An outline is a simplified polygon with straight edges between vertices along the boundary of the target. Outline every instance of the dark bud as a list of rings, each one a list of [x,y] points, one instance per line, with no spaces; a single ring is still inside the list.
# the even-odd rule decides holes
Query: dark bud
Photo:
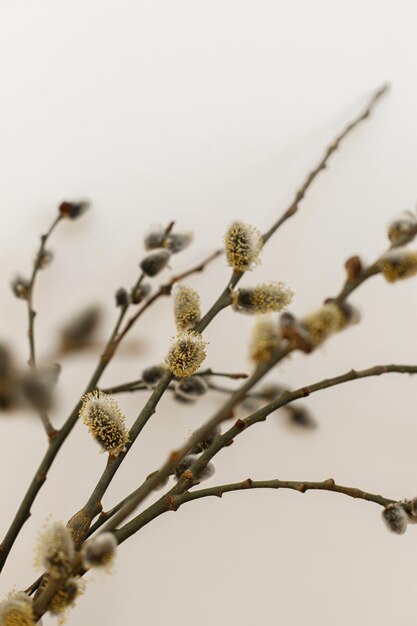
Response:
[[[92,306],[83,311],[71,321],[67,325],[61,332],[61,349],[64,351],[70,351],[79,349],[90,346],[99,324],[101,317],[101,313],[98,307]]]
[[[58,210],[61,215],[70,219],[76,219],[81,216],[90,208],[91,204],[90,202],[83,200],[85,201],[63,201],[60,205]]]
[[[155,387],[161,379],[164,374],[166,370],[165,370],[164,366],[160,365],[156,365],[143,369],[141,378],[143,382],[150,388]]]
[[[10,377],[14,371],[13,360],[10,352],[8,348],[4,344],[0,344],[0,378]]]
[[[192,241],[194,235],[190,232],[186,232],[182,233],[171,233],[165,238],[164,246],[170,250],[174,254],[178,253],[182,251],[188,247]]]
[[[396,502],[386,506],[382,513],[383,519],[385,523],[389,530],[396,534],[404,534],[407,528],[408,516],[406,512],[401,503]]]
[[[16,278],[12,281],[11,285],[14,295],[18,298],[23,299],[27,299],[29,294],[29,281],[21,276],[16,276]]]
[[[35,258],[35,263],[39,269],[44,269],[49,266],[53,259],[53,254],[51,251],[45,250],[42,253]]]
[[[200,377],[193,376],[195,377],[186,378],[182,380],[176,382],[175,387],[175,395],[176,399],[184,400],[193,402],[199,397],[203,395],[207,392],[208,387],[206,382]]]
[[[199,454],[211,446],[215,439],[221,435],[221,429],[219,425],[213,429],[206,435],[205,435],[192,451],[192,454]]]
[[[4,344],[0,344],[0,410],[5,410],[13,408],[18,405],[18,388],[17,377],[12,356],[8,348]]]
[[[317,428],[317,423],[311,415],[309,411],[303,407],[289,405],[285,407],[288,417],[290,424],[303,429],[309,429],[311,430]]]
[[[122,287],[116,291],[115,296],[116,306],[125,307],[126,305],[127,307],[130,302],[130,297],[126,289]]]
[[[31,407],[40,412],[46,412],[52,407],[52,387],[45,372],[30,372],[22,377],[20,381],[20,389],[22,397]]]
[[[144,241],[144,246],[146,250],[151,250],[163,247],[166,229],[160,225],[155,225],[157,226],[152,227],[145,236]]]
[[[141,302],[150,294],[151,290],[151,285],[147,283],[144,283],[139,286],[132,289],[130,296],[131,298],[131,302],[134,304],[138,304]]]
[[[147,255],[140,264],[140,268],[142,269],[143,273],[150,277],[153,277],[160,273],[166,266],[168,264],[171,254],[169,250],[165,249],[161,249]]]
[[[261,388],[260,393],[262,394],[263,398],[269,401],[275,400],[276,399],[282,394],[285,389],[281,386],[276,384],[272,384],[265,385]]]
[[[285,312],[280,317],[280,328],[282,337],[288,341],[297,349],[305,353],[309,353],[313,350],[313,346],[304,327],[291,313]]]
[[[188,455],[176,466],[175,471],[175,478],[178,480],[185,471],[189,470],[192,465],[196,460],[196,456]],[[213,464],[208,463],[206,467],[204,468],[198,473],[197,480],[200,481],[207,479],[214,475],[215,471]]]
[[[359,256],[356,255],[349,258],[345,263],[345,267],[347,275],[347,280],[352,281],[356,280],[362,272],[363,267],[362,266],[362,262]]]

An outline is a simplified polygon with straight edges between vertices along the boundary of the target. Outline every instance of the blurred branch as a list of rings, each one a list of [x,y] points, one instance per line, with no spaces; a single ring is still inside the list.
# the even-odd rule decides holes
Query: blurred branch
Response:
[[[27,294],[28,322],[29,356],[28,364],[32,370],[36,370],[35,324],[36,312],[33,305],[33,299],[36,279],[44,261],[44,256],[46,252],[46,245],[53,232],[61,220],[63,216],[59,213],[52,223],[48,231],[40,237],[41,242],[34,261],[32,272],[28,285]],[[37,411],[41,420],[47,435],[50,441],[56,435],[56,431],[51,422],[46,412],[42,411]]]

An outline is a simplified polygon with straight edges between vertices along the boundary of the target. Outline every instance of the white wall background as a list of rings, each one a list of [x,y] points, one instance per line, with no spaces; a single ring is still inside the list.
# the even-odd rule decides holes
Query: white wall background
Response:
[[[195,245],[175,261],[175,271],[186,268],[218,246],[229,222],[239,217],[265,229],[284,210],[308,169],[318,160],[325,144],[363,105],[372,90],[387,79],[394,87],[373,118],[349,139],[303,202],[302,209],[268,244],[261,267],[244,281],[283,279],[297,292],[293,310],[302,315],[336,292],[343,281],[343,260],[356,252],[371,260],[386,247],[386,222],[404,208],[414,208],[417,197],[417,156],[416,3],[411,0],[223,0],[101,1],[3,0],[0,6],[0,181],[1,337],[18,347],[22,360],[26,357],[24,305],[11,297],[8,282],[17,269],[27,273],[37,240],[63,197],[89,196],[95,208],[79,223],[62,225],[53,243],[56,256],[53,266],[40,277],[37,296],[39,347],[45,359],[53,344],[55,328],[83,304],[98,301],[108,308],[103,338],[112,324],[114,289],[134,281],[142,251],[141,236],[149,223],[177,220],[178,227],[196,230]],[[366,624],[407,626],[416,622],[417,528],[410,528],[403,538],[387,533],[378,506],[329,493],[251,492],[198,502],[162,517],[121,548],[114,577],[95,577],[67,622],[69,626],[92,623],[203,626],[211,624],[322,626]],[[416,379],[394,376],[357,382],[315,395],[305,402],[321,423],[314,434],[289,431],[279,416],[248,432],[218,457],[213,484],[251,477],[319,480],[332,476],[339,482],[396,498],[417,496],[417,424]],[[363,322],[310,357],[297,354],[269,378],[296,386],[347,370],[387,362],[416,362],[416,281],[390,286],[377,276],[351,298],[363,311]],[[25,588],[33,579],[32,554],[37,531],[48,514],[64,521],[84,503],[105,462],[80,424],[70,437],[21,534],[1,582],[2,596],[14,585]],[[197,409],[177,406],[165,398],[104,499],[107,507],[138,484],[195,426],[212,413],[221,398],[214,395]],[[1,417],[0,529],[3,534],[44,449],[44,438],[39,423],[19,414]],[[174,331],[168,302],[161,302],[132,334],[138,349],[120,355],[105,375],[106,384],[137,377],[144,365],[160,360]],[[246,337],[252,322],[224,311],[207,330],[209,366],[248,370]],[[65,361],[54,422],[61,425],[94,365],[95,356]],[[191,279],[208,307],[230,274],[221,260],[204,275]],[[137,414],[144,396],[120,398],[130,424]]]

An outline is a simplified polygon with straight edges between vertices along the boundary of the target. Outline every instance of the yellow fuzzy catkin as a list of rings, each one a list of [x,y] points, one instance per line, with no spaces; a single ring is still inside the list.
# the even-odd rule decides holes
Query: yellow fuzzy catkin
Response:
[[[191,376],[197,371],[204,360],[206,355],[206,344],[199,333],[192,331],[181,331],[174,339],[167,356],[165,362],[168,369],[174,376],[181,377],[186,377]]]
[[[176,326],[178,331],[188,329],[194,326],[201,318],[201,304],[200,297],[197,291],[185,285],[180,284],[176,286],[174,293],[174,313]]]
[[[59,579],[70,575],[75,552],[71,531],[60,522],[54,522],[48,526],[44,532],[40,535],[37,546],[35,561],[35,567],[46,569],[51,578]]]
[[[396,249],[391,251],[383,256],[380,260],[378,264],[382,274],[388,282],[393,282],[411,277],[417,274],[417,251],[413,251]]]
[[[262,316],[257,319],[253,330],[250,347],[250,359],[256,364],[267,361],[272,355],[274,350],[278,348],[281,343],[282,339],[277,320],[271,316]]]
[[[259,262],[259,258],[263,243],[262,235],[255,227],[241,222],[234,222],[230,227],[226,234],[224,239],[227,258],[229,264],[235,271],[245,271],[252,270]]]
[[[109,395],[101,391],[97,390],[84,395],[82,405],[79,414],[85,424],[93,437],[104,450],[116,457],[125,449],[126,445],[129,441],[129,434],[125,424],[125,418],[119,407],[118,403]]]
[[[232,308],[236,311],[249,314],[264,314],[282,311],[286,307],[291,303],[293,297],[293,293],[283,282],[267,282],[259,285],[253,288],[244,288],[234,291],[231,296],[232,302]]]
[[[336,303],[326,303],[316,311],[301,320],[301,324],[306,329],[310,342],[314,347],[322,343],[332,334],[341,331],[350,323],[343,310]]]
[[[49,605],[49,609],[52,614],[57,615],[65,612],[67,608],[74,606],[77,599],[84,591],[84,586],[78,578],[69,578],[61,589],[57,591],[51,599]]]
[[[0,604],[0,622],[1,626],[35,626],[36,622],[32,606],[32,600],[26,593],[20,592],[10,594],[10,596]]]

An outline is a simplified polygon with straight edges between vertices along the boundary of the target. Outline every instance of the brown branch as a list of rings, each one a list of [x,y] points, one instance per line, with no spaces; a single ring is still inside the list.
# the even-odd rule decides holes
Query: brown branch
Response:
[[[147,300],[127,322],[124,328],[116,338],[115,341],[115,346],[117,346],[135,323],[152,304],[162,296],[170,295],[174,285],[192,274],[204,271],[207,265],[223,253],[221,250],[217,250],[196,266],[182,273],[172,277],[168,282],[160,286],[160,288]]]
[[[8,530],[0,546],[0,573],[3,568],[12,547],[22,527],[30,516],[31,507],[46,479],[49,470],[56,456],[78,419],[78,414],[81,404],[79,400],[65,422],[54,438],[50,440],[48,448],[31,482]],[[95,370],[84,392],[87,393],[95,388],[113,356],[120,341],[116,339],[128,309],[130,305],[126,305],[121,308],[114,328],[106,345]],[[219,250],[198,265],[175,277],[175,281],[181,280],[193,273],[202,271],[210,261],[220,255]],[[136,285],[140,284],[143,278],[141,273]],[[147,308],[152,304],[147,302]]]
[[[131,441],[125,453],[115,458],[110,458],[102,475],[85,507],[79,512],[92,519],[101,511],[101,499],[121,463],[148,420],[154,412],[159,401],[172,379],[172,375],[167,372],[157,386],[135,422],[130,432]],[[305,182],[296,195],[296,203],[289,208],[284,215],[264,236],[265,243],[284,221],[296,212],[298,203],[303,197],[320,170],[326,166],[327,161],[345,136],[363,119],[367,118],[375,103],[386,90],[385,86],[373,97],[366,110],[361,117],[355,120],[348,126],[328,149],[325,157],[318,166],[307,178]],[[160,471],[158,476],[151,478],[142,485],[137,495],[124,505],[111,521],[110,527],[113,528],[135,510],[138,504],[168,475],[167,470],[178,462],[178,456],[174,452]],[[234,271],[230,280],[219,297],[195,328],[196,332],[202,332],[217,314],[224,308],[230,305],[231,299],[230,295],[231,291],[239,282],[244,273]],[[228,418],[236,405],[236,399],[243,397],[247,390],[263,376],[262,368],[257,368],[256,372],[232,397],[220,413],[225,415],[224,419]],[[114,341],[115,348],[135,321],[149,305],[145,304],[127,324],[123,330]],[[284,350],[284,355],[292,351],[289,347]],[[206,425],[206,430],[210,430],[210,423],[213,419]],[[215,424],[224,420],[223,419],[215,420]],[[194,434],[195,438],[201,429]],[[183,456],[189,451],[186,449]]]
[[[336,137],[326,150],[322,159],[313,170],[309,173],[301,186],[296,193],[292,203],[279,219],[263,236],[265,243],[285,221],[291,217],[297,212],[299,203],[303,200],[307,191],[316,178],[318,174],[326,168],[329,160],[332,155],[339,147],[342,142],[358,125],[369,117],[379,100],[386,94],[389,89],[389,85],[385,84],[375,92],[364,111],[347,125],[343,131]]]
[[[142,379],[137,379],[139,380],[132,381],[103,389],[105,393],[114,395],[119,393],[139,391],[149,389],[149,387],[144,383]],[[197,372],[192,376],[197,377],[222,377],[234,380],[248,378],[247,373],[238,373],[218,372],[214,371],[210,368]],[[210,383],[208,387],[211,387]]]
[[[35,322],[36,312],[33,306],[33,298],[35,285],[38,274],[41,268],[48,240],[59,223],[63,216],[59,213],[52,223],[48,231],[40,237],[41,242],[34,261],[32,272],[28,285],[27,290],[28,328],[29,350],[29,358],[28,362],[29,366],[32,370],[36,370],[35,326]],[[38,411],[39,416],[50,441],[56,435],[56,431],[51,422],[46,412],[42,411]]]
[[[353,369],[342,375],[326,379],[310,385],[301,387],[293,391],[284,391],[280,396],[243,419],[238,419],[234,425],[223,434],[214,440],[211,446],[197,459],[178,483],[176,492],[180,493],[195,484],[195,478],[214,456],[247,428],[266,419],[271,413],[298,399],[306,397],[315,392],[355,380],[391,373],[400,373],[417,374],[417,366],[392,364],[388,365],[376,366],[363,370],[358,371]]]
[[[136,517],[121,528],[113,531],[120,545],[148,523],[160,515],[168,511],[176,511],[184,504],[201,498],[214,496],[220,498],[226,493],[243,490],[262,489],[289,489],[304,493],[310,490],[319,490],[343,494],[350,497],[374,503],[384,507],[396,501],[385,497],[355,488],[339,485],[331,478],[320,482],[302,481],[286,481],[278,480],[254,481],[249,478],[240,482],[214,486],[209,488],[192,491],[188,491],[175,495],[172,490]]]

